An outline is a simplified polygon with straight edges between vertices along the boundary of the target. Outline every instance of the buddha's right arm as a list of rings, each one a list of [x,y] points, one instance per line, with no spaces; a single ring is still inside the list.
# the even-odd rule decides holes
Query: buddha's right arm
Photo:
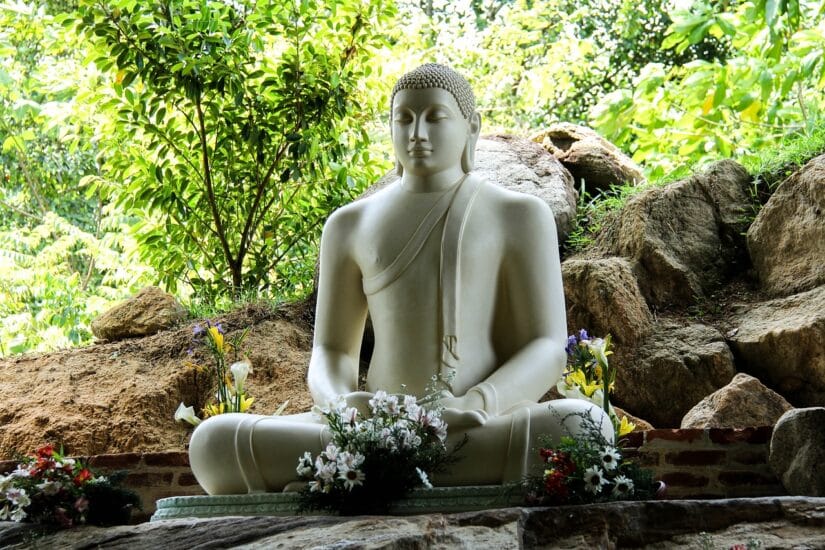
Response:
[[[353,236],[354,218],[357,213],[354,209],[345,207],[333,214],[325,226],[321,240],[319,276],[313,349],[308,372],[308,384],[315,403],[323,407],[335,397],[355,391],[357,386],[360,346],[367,314],[366,298],[363,293],[361,272],[353,257],[351,242]]]

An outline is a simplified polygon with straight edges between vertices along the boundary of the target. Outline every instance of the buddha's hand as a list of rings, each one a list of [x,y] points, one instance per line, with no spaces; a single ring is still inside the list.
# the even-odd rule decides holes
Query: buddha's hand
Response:
[[[488,414],[482,410],[462,410],[454,408],[444,408],[441,415],[443,421],[447,424],[448,431],[467,429],[484,425],[488,418]]]
[[[354,391],[356,392],[351,392],[344,395],[344,399],[346,400],[348,407],[353,407],[357,409],[361,418],[368,418],[372,415],[369,401],[374,397],[374,393],[363,391]]]

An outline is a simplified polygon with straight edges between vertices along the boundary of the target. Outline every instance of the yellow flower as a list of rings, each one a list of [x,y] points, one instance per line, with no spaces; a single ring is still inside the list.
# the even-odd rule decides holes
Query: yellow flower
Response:
[[[601,380],[603,375],[602,367],[601,366],[597,364],[594,371],[596,380]]]
[[[242,394],[240,397],[240,412],[245,412],[249,410],[254,401],[254,397],[248,397]]]
[[[206,417],[215,416],[226,412],[226,404],[222,402],[220,403],[207,405],[204,409],[204,414]]]
[[[224,338],[222,334],[221,334],[216,326],[211,326],[213,327],[209,327],[208,331],[211,339],[218,350],[224,350]]]
[[[589,384],[583,372],[577,370],[568,375],[565,381],[571,387],[575,385],[579,386],[583,394],[588,398],[592,396],[594,392],[600,389],[600,384],[596,382],[590,383]]]
[[[636,428],[635,424],[629,421],[625,415],[621,419],[618,431],[618,436],[621,437],[630,433]]]

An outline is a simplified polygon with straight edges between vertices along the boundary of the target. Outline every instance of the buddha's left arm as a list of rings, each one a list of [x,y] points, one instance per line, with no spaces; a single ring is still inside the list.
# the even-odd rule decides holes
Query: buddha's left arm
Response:
[[[475,409],[482,402],[482,407],[488,414],[496,415],[525,400],[536,402],[561,378],[566,360],[565,347],[567,330],[563,288],[556,227],[552,212],[544,202],[534,197],[527,197],[515,205],[508,205],[502,222],[506,227],[507,249],[503,261],[503,274],[514,322],[513,335],[520,347],[518,351],[483,381],[469,389],[465,397],[465,404]]]

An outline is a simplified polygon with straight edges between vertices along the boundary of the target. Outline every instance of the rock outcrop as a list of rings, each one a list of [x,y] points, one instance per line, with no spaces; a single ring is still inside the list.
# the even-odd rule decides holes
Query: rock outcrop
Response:
[[[661,323],[651,335],[637,347],[631,358],[622,353],[615,389],[615,401],[617,405],[648,421],[658,428],[678,427],[683,417],[692,407],[706,396],[727,384],[735,374],[733,357],[722,336],[718,331],[705,325],[693,324],[685,326]]]
[[[736,265],[741,264],[745,246],[740,234],[746,228],[736,220],[749,208],[746,187],[751,179],[746,170],[733,161],[719,161],[704,173],[664,187],[651,188],[631,198],[615,219],[597,239],[591,255],[624,257],[631,261],[642,292],[651,307],[688,306],[723,282]]]
[[[108,528],[83,527],[52,533],[30,524],[0,523],[0,546],[12,550],[29,549],[32,540],[38,548],[97,548],[150,549],[163,547],[171,550],[195,548],[352,548],[367,549],[422,548],[561,548],[578,549],[609,548],[742,548],[751,541],[765,548],[820,548],[825,527],[825,499],[781,497],[753,499],[617,502],[580,506],[557,506],[541,508],[508,508],[468,513],[372,517],[233,517],[210,519],[182,519]]]
[[[825,285],[815,289],[788,297],[746,306],[730,320],[736,328],[731,331],[728,341],[736,357],[739,370],[751,374],[782,395],[796,406],[814,406],[825,405]]]
[[[614,145],[589,128],[568,123],[557,123],[531,136],[532,140],[540,144],[551,153],[570,171],[578,189],[584,180],[584,188],[593,195],[596,191],[609,189],[612,185],[641,183],[645,179],[640,167]]]
[[[780,185],[757,216],[747,233],[748,246],[753,263],[763,287],[772,295],[783,296],[811,289],[820,285],[825,285],[825,154],[812,160],[802,169],[791,176]]]
[[[820,407],[793,409],[782,416],[774,428],[770,446],[769,465],[780,480],[784,488],[792,495],[825,496],[825,430],[825,408]]]
[[[682,420],[680,428],[741,428],[774,425],[783,414],[793,408],[782,396],[764,386],[758,379],[743,373],[738,373],[729,384],[706,397],[689,411]]]
[[[150,286],[143,289],[134,296],[112,308],[93,321],[91,328],[93,333],[98,339],[112,341],[152,335],[175,326],[186,319],[187,314],[185,310],[173,296],[154,286]]]
[[[567,315],[567,324],[570,331],[586,328],[590,333],[603,336],[609,333],[613,338],[616,346],[635,346],[652,331],[653,317],[640,291],[630,265],[624,258],[609,258],[590,260],[573,259],[563,262],[562,269]]]

